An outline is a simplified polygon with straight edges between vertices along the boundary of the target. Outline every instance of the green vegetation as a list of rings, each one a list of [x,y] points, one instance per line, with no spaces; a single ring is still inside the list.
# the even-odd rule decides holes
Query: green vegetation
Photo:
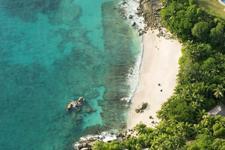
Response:
[[[224,12],[225,6],[221,5],[218,1],[219,0],[198,0],[199,2],[200,7],[203,8],[203,9],[211,14],[222,18],[225,19],[225,10]]]
[[[144,148],[148,148],[151,150],[219,150],[225,150],[225,117],[219,116],[212,117],[208,116],[206,112],[212,108],[217,104],[221,103],[225,103],[225,23],[220,19],[214,17],[206,13],[203,9],[199,8],[196,0],[163,0],[164,7],[161,11],[162,24],[183,42],[182,56],[179,61],[180,67],[178,78],[178,84],[172,97],[163,105],[161,110],[158,113],[158,117],[162,120],[155,129],[148,128],[144,125],[138,125],[135,129],[138,133],[138,137],[131,137],[121,142],[103,143],[100,142],[95,144],[94,149],[99,150],[118,150],[123,149],[136,150],[140,150]]]

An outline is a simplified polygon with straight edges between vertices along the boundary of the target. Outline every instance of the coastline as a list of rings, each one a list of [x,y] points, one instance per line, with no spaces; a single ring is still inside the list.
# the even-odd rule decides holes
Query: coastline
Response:
[[[178,72],[179,67],[178,60],[181,55],[181,43],[177,42],[179,40],[169,39],[164,36],[159,36],[159,30],[149,30],[146,34],[143,35],[143,40],[140,44],[144,45],[142,51],[140,54],[140,63],[138,59],[137,62],[139,66],[137,73],[138,82],[134,92],[131,98],[130,107],[128,111],[127,120],[127,129],[123,131],[108,131],[95,135],[89,135],[82,137],[73,145],[74,149],[91,148],[96,141],[101,141],[106,143],[112,141],[121,141],[131,136],[136,136],[136,132],[132,129],[139,123],[143,123],[149,127],[154,127],[160,121],[156,116],[157,111],[161,109],[162,104],[166,102],[169,97],[172,96],[174,89],[176,85],[176,76]],[[136,113],[135,109],[144,102],[148,102],[148,107],[141,113]],[[158,87],[158,83],[162,84]],[[149,116],[153,116],[150,120]],[[163,89],[162,93],[159,91]]]
[[[218,1],[221,5],[225,6],[225,4],[222,0],[218,0]]]
[[[132,82],[132,75],[130,78],[131,84],[138,81],[131,99],[127,119],[127,126],[126,130],[113,133],[107,130],[107,134],[101,133],[95,140],[95,135],[91,136],[90,141],[88,138],[84,139],[84,143],[78,146],[88,145],[92,149],[127,149],[163,149],[167,148],[172,149],[222,149],[224,145],[221,140],[224,136],[224,115],[221,110],[224,94],[224,89],[222,84],[224,72],[222,71],[223,67],[222,61],[224,57],[221,52],[224,45],[222,37],[219,35],[212,36],[206,31],[211,31],[219,28],[223,34],[224,22],[218,17],[209,14],[198,6],[196,2],[182,3],[178,0],[173,3],[168,3],[165,1],[161,1],[163,6],[157,10],[156,4],[161,2],[153,0],[140,0],[140,6],[137,10],[143,10],[150,7],[146,3],[151,2],[150,11],[142,11],[141,15],[145,17],[145,21],[151,24],[144,29],[145,36],[138,30],[139,36],[144,37],[144,41],[139,44],[145,46],[139,55],[129,67],[139,79]],[[200,23],[204,23],[207,28],[201,36],[192,31],[199,28]],[[192,23],[188,28],[183,26],[176,27],[177,24],[182,23],[182,15]],[[196,15],[200,20],[193,19],[189,12],[184,10],[192,9],[194,7],[192,14],[199,10],[203,12]],[[171,38],[172,34],[160,25],[161,21],[178,39]],[[174,17],[178,22],[170,24],[170,17]],[[137,20],[131,20],[135,23],[131,25],[135,30]],[[154,20],[160,23],[152,26],[151,25]],[[209,20],[211,27],[205,22],[201,20]],[[188,51],[193,52],[182,55],[183,51]],[[174,5],[180,5],[178,12]],[[149,19],[148,12],[154,16]],[[157,112],[161,109],[159,113],[160,118],[157,118]],[[141,64],[137,71],[137,65],[132,64]],[[175,12],[167,15],[167,11]],[[185,60],[181,64],[179,59]],[[210,61],[206,67],[204,63]],[[140,122],[142,125],[136,127]],[[190,31],[188,32],[179,32],[181,31]],[[185,94],[184,91],[190,91]],[[215,73],[210,76],[211,72]],[[205,133],[200,132],[207,130]],[[156,12],[164,12],[160,14]],[[208,86],[212,84],[213,82],[213,86]]]
[[[137,57],[135,65],[131,67],[127,77],[127,81],[131,88],[130,93],[127,97],[123,97],[120,101],[125,101],[129,106],[126,117],[127,126],[126,126],[125,130],[117,132],[108,131],[100,133],[96,135],[88,135],[80,138],[80,140],[73,144],[74,149],[79,149],[78,147],[86,148],[87,147],[92,147],[92,144],[96,141],[100,141],[107,142],[107,140],[112,141],[119,141],[130,136],[135,136],[135,133],[133,129],[137,124],[142,123],[146,124],[147,126],[154,127],[159,120],[156,116],[157,111],[159,111],[163,103],[166,102],[169,97],[172,96],[176,83],[176,76],[178,72],[179,65],[178,64],[178,60],[181,55],[181,44],[176,40],[168,38],[171,36],[161,27],[161,25],[155,22],[159,20],[153,19],[153,23],[148,26],[145,21],[143,12],[138,12],[142,9],[141,7],[141,3],[144,4],[142,0],[122,0],[118,5],[118,10],[123,18],[138,34],[140,39],[140,52]],[[144,102],[148,102],[148,107],[141,113],[136,113],[134,110]],[[159,82],[163,85],[161,87],[157,87]],[[163,92],[160,92],[160,88],[163,88]],[[159,8],[158,4],[154,9]],[[149,116],[154,117],[149,120]]]
[[[147,33],[143,35],[143,48],[141,64],[139,75],[139,79],[137,87],[135,91],[128,111],[127,122],[127,128],[130,129],[134,127],[139,123],[143,123],[150,127],[154,127],[157,123],[159,121],[155,114],[160,110],[162,104],[166,102],[169,97],[172,96],[174,89],[176,85],[176,76],[178,72],[179,67],[178,60],[181,55],[181,44],[176,40],[166,38],[162,36],[158,36],[158,30],[153,30],[149,29]],[[143,103],[148,102],[148,107],[141,113],[136,113],[135,109]]]

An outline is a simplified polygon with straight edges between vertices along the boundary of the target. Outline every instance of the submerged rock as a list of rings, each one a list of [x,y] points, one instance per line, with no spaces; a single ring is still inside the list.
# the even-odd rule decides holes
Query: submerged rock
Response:
[[[85,110],[86,113],[92,113],[97,111],[90,107],[87,107]]]
[[[136,26],[136,22],[133,22],[132,25],[133,27]]]
[[[133,15],[129,15],[129,19],[133,19]]]

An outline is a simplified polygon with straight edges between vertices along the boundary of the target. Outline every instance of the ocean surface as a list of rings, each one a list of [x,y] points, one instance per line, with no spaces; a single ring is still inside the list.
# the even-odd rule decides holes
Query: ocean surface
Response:
[[[115,7],[118,1],[112,0],[0,0],[0,150],[71,150],[73,142],[83,135],[97,133],[101,131],[114,128],[118,129],[123,128],[126,124],[126,103],[120,100],[129,96],[132,86],[127,82],[140,50],[140,42],[138,37],[134,31],[120,17],[118,11]],[[80,112],[68,113],[65,109],[66,105],[72,99],[77,98],[82,95],[87,101]]]

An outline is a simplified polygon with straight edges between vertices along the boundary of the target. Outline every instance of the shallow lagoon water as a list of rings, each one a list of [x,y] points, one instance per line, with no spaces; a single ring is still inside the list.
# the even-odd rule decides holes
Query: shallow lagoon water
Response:
[[[0,0],[0,100],[1,104],[0,123],[0,149],[9,150],[15,149],[20,150],[54,150],[71,149],[74,141],[83,135],[113,128],[120,128],[124,127],[126,110],[125,103],[120,101],[121,98],[128,96],[130,87],[126,81],[130,68],[135,64],[136,58],[139,52],[139,40],[136,34],[119,16],[115,7],[117,1],[104,0],[7,0]],[[87,101],[81,112],[69,113],[65,111],[65,107],[69,100],[83,95]]]

